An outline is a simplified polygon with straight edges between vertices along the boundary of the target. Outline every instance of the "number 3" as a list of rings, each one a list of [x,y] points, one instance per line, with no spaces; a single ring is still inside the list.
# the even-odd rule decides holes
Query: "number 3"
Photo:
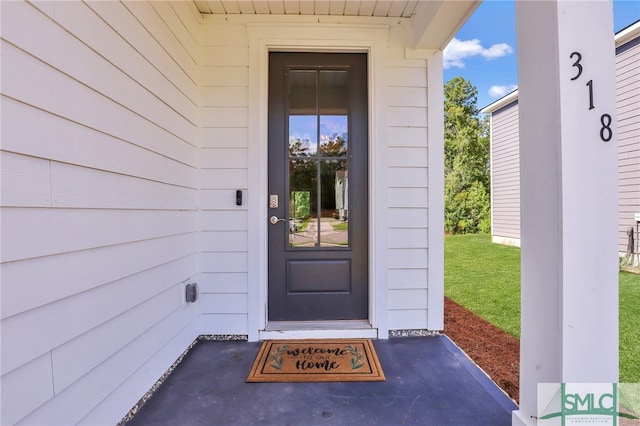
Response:
[[[577,55],[577,58],[575,62],[574,62],[572,66],[576,67],[578,70],[577,74],[572,78],[570,79],[573,81],[577,79],[581,76],[583,69],[582,65],[580,63],[582,56],[579,52],[575,52],[571,53],[570,58],[572,58]]]

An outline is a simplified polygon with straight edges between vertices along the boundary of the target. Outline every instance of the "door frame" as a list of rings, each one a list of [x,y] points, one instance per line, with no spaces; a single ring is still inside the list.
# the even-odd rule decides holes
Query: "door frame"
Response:
[[[248,337],[251,342],[272,337],[266,329],[268,324],[267,316],[268,272],[267,268],[268,202],[267,176],[268,172],[268,59],[270,51],[301,52],[349,52],[366,53],[368,58],[368,81],[369,173],[368,180],[369,202],[369,323],[366,328],[354,328],[336,321],[333,329],[292,331],[289,337],[386,337],[388,333],[387,316],[387,263],[386,259],[387,237],[387,201],[386,132],[384,106],[384,56],[389,27],[385,25],[367,25],[367,33],[371,36],[370,40],[353,40],[354,29],[330,24],[324,25],[276,25],[265,24],[248,27],[249,41],[248,180],[248,310],[247,321]],[[328,28],[337,36],[335,40],[324,40]],[[283,338],[283,333],[277,332],[279,338]]]

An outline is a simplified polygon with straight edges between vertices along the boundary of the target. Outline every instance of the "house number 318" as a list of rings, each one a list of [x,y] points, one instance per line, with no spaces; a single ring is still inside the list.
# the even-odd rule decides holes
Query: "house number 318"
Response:
[[[610,115],[605,113],[601,115],[600,120],[601,125],[600,134],[601,141],[607,142],[611,140],[613,135],[613,132],[611,128],[612,119]],[[583,65],[581,64],[582,56],[581,52],[573,51],[570,56],[570,60],[575,58],[575,62],[571,65],[576,69],[576,74],[571,79],[571,81],[579,80],[583,72]],[[589,92],[589,110],[595,109],[594,103],[593,80],[589,80],[586,84]]]

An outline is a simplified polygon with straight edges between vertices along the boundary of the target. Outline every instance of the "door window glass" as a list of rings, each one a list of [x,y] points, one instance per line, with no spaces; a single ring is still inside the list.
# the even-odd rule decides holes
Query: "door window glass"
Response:
[[[289,218],[289,248],[332,247],[347,247],[349,243],[349,194],[348,187],[349,151],[348,70],[290,69],[287,74],[288,102],[287,116],[289,147],[288,208]]]

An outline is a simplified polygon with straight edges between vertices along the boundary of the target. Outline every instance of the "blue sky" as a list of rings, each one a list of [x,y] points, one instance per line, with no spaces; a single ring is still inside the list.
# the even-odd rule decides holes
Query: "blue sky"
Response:
[[[517,88],[517,62],[515,0],[485,0],[460,30],[444,52],[444,78],[445,82],[456,76],[462,76],[478,88],[478,108],[484,107]],[[617,32],[640,19],[640,0],[613,0],[614,16],[614,31]]]

